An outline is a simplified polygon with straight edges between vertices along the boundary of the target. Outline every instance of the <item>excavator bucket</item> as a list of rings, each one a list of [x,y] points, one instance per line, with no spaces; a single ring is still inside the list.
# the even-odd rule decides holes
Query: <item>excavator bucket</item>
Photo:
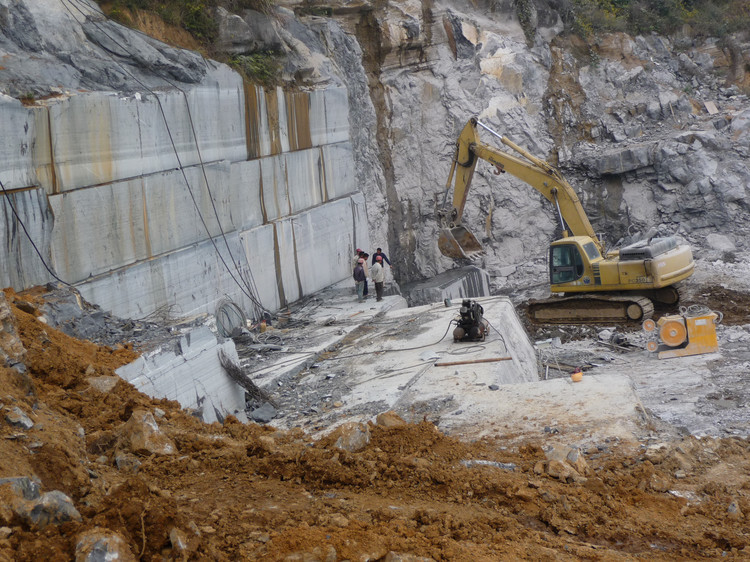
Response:
[[[475,237],[469,230],[460,225],[452,228],[445,228],[441,230],[438,240],[438,245],[442,254],[448,257],[455,259],[469,258],[478,253],[482,252],[482,247]]]

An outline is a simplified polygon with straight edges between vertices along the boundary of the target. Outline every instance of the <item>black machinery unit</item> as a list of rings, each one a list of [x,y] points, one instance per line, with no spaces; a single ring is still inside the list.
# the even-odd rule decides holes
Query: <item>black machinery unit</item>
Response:
[[[454,320],[456,327],[453,332],[454,342],[464,341],[469,341],[473,342],[485,340],[486,335],[489,331],[489,322],[483,318],[484,311],[482,306],[475,301],[464,299],[459,312],[460,316]]]

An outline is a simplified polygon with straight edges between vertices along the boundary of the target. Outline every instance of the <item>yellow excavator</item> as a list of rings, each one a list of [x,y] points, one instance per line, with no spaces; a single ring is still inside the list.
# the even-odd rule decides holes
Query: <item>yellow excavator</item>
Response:
[[[533,187],[554,205],[561,224],[562,238],[552,242],[549,252],[550,291],[558,296],[529,302],[529,315],[532,320],[543,323],[573,323],[642,321],[653,315],[653,301],[669,304],[678,303],[679,293],[676,284],[693,275],[694,263],[690,247],[677,241],[675,237],[657,238],[637,243],[621,249],[607,252],[602,241],[597,237],[575,191],[554,166],[538,158],[472,117],[460,134],[446,187],[445,198],[453,187],[453,205],[439,210],[442,227],[437,245],[443,254],[454,259],[469,259],[482,252],[482,246],[461,221],[471,182],[478,160],[482,159],[495,166],[497,174],[507,172]],[[517,154],[499,149],[481,142],[477,133],[480,126]]]

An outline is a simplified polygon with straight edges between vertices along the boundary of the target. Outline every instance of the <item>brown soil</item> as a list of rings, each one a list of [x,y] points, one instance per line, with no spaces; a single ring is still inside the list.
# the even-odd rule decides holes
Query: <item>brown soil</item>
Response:
[[[0,367],[0,403],[21,407],[36,425],[25,433],[0,420],[0,477],[37,476],[44,491],[59,489],[72,498],[83,519],[36,532],[15,519],[0,540],[0,560],[73,560],[76,538],[82,531],[98,527],[115,531],[125,538],[132,553],[143,560],[195,559],[230,560],[384,560],[390,551],[441,560],[622,560],[749,559],[750,549],[744,513],[750,513],[750,447],[746,439],[686,439],[655,455],[636,443],[603,446],[585,452],[587,476],[567,483],[540,471],[544,442],[511,445],[502,438],[466,444],[441,434],[430,422],[389,428],[371,424],[372,440],[361,452],[351,453],[334,447],[331,438],[313,441],[300,431],[281,432],[231,419],[224,424],[204,425],[168,401],[150,399],[121,380],[108,394],[93,390],[86,378],[113,374],[115,368],[136,357],[128,345],[112,349],[69,338],[16,307],[22,298],[11,293],[9,297],[27,355],[28,376]],[[117,470],[113,462],[116,434],[136,407],[165,411],[158,425],[176,443],[177,454],[142,456],[138,473]],[[460,461],[475,459],[515,463],[515,471],[488,466],[465,467]],[[187,537],[186,551],[179,552],[169,538],[174,527]]]
[[[714,285],[712,286],[701,286],[690,298],[685,300],[683,304],[689,306],[692,301],[708,307],[712,310],[721,312],[723,316],[723,323],[729,325],[744,325],[750,323],[750,294]]]

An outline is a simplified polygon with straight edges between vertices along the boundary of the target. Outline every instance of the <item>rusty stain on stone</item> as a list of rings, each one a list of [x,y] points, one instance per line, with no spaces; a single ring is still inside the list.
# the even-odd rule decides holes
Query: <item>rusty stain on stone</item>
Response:
[[[245,119],[248,159],[253,159],[260,158],[262,154],[260,136],[260,127],[261,123],[260,110],[259,88],[248,81],[244,81],[245,105]]]
[[[312,147],[309,110],[310,102],[308,92],[285,92],[285,100],[286,106],[288,127],[290,150],[300,150]]]
[[[268,122],[268,129],[271,145],[270,150],[270,154],[281,154],[282,150],[280,129],[279,106],[277,94],[275,90],[265,91],[266,110]]]

